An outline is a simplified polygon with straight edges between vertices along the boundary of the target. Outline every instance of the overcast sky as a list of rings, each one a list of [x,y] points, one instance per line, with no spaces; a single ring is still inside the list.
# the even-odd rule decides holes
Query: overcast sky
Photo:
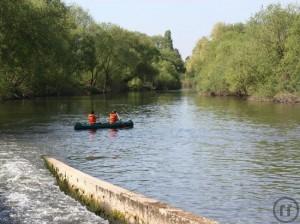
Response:
[[[129,30],[142,32],[151,35],[163,34],[166,30],[171,29],[175,47],[178,48],[184,58],[190,55],[197,41],[200,37],[209,35],[212,28],[215,23],[220,22],[230,23],[246,21],[264,6],[273,3],[280,3],[284,5],[291,3],[299,3],[300,0],[62,0],[68,4],[75,3],[87,10],[97,22],[108,22],[116,24]]]

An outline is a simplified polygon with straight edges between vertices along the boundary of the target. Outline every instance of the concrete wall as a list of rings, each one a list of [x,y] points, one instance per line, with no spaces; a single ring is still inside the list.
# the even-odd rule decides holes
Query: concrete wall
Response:
[[[196,216],[192,214],[170,206],[153,199],[148,198],[142,195],[137,194],[88,175],[73,168],[53,158],[48,157],[44,157],[47,166],[57,178],[57,180],[60,186],[65,188],[69,194],[78,199],[89,207],[94,211],[102,214],[112,222],[113,219],[119,223],[142,224],[212,224],[216,222],[203,217]]]

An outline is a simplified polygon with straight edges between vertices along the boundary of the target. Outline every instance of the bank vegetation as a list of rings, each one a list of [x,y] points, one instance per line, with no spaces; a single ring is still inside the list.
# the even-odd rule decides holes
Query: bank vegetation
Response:
[[[253,16],[245,23],[228,24],[220,23],[216,24],[213,29],[210,36],[201,38],[194,49],[191,57],[186,60],[186,73],[183,81],[186,86],[190,86],[196,89],[203,94],[214,95],[224,95],[251,96],[251,99],[273,100],[280,102],[295,102],[299,101],[300,84],[300,11],[298,5],[290,5],[286,7],[275,4],[263,9]]]
[[[132,32],[113,24],[95,22],[86,11],[75,5],[67,6],[60,0],[0,0],[0,98],[4,99],[40,96],[53,96],[81,94],[88,94],[148,89],[180,89],[180,77],[184,70],[184,64],[178,51],[174,48],[170,30],[166,31],[164,35],[150,36],[137,32]]]

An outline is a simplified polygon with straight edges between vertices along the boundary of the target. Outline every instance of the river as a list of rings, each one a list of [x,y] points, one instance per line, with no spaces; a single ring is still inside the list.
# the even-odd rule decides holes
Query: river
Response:
[[[219,98],[203,97],[187,92],[175,92],[171,93],[135,93],[107,96],[56,98],[0,102],[0,224],[23,223],[97,223],[104,224],[108,222],[92,214],[77,202],[60,192],[54,179],[45,167],[40,155],[51,155],[82,171],[123,187],[160,200],[193,213],[214,219],[222,223],[234,224],[239,223],[267,223],[276,222],[272,211],[274,202],[282,196],[294,197],[299,203],[300,169],[300,105],[287,105],[268,103],[250,102],[232,98]],[[103,121],[110,110],[117,110],[123,120],[132,119],[136,125],[133,129],[123,130],[73,131],[74,122],[85,120],[92,107]]]

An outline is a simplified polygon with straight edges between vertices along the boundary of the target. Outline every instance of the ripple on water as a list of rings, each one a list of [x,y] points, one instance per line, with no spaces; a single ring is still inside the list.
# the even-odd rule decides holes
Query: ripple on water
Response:
[[[299,193],[300,135],[300,105],[294,106],[259,103],[251,103],[230,98],[212,98],[200,97],[194,94],[172,93],[148,95],[134,93],[133,95],[99,96],[91,99],[87,97],[33,101],[27,101],[21,105],[16,102],[0,105],[1,119],[5,125],[0,124],[0,129],[6,136],[0,134],[0,168],[7,162],[15,163],[14,159],[23,162],[20,166],[28,166],[23,171],[15,167],[18,172],[4,177],[12,183],[0,182],[0,204],[6,206],[2,217],[8,217],[12,214],[16,214],[15,220],[25,217],[25,209],[33,218],[24,219],[31,223],[46,222],[62,223],[71,220],[78,222],[75,213],[85,222],[93,222],[93,216],[86,217],[87,212],[70,199],[59,193],[58,189],[52,184],[52,178],[39,159],[42,154],[53,155],[80,170],[123,187],[169,203],[184,209],[216,220],[222,223],[249,223],[253,224],[270,223],[275,220],[272,210],[273,202],[282,196],[298,197]],[[124,119],[130,118],[134,120],[135,128],[128,130],[112,131],[106,130],[75,132],[72,127],[75,122],[85,119],[90,106],[102,115],[113,109],[118,110]],[[29,201],[35,201],[31,208],[13,199],[23,197],[24,192]],[[41,180],[36,181],[24,174],[17,176],[19,172],[29,173],[33,170]],[[10,112],[18,109],[17,122],[12,125]],[[22,186],[15,190],[10,189],[15,182]],[[18,205],[16,211],[11,210],[13,202]],[[2,144],[12,144],[5,149],[1,148]],[[5,173],[10,173],[7,166]],[[20,193],[16,197],[13,192]],[[58,199],[54,201],[52,194]],[[11,142],[7,137],[14,138]],[[36,148],[30,150],[30,145]],[[37,218],[40,213],[43,217]],[[41,211],[35,211],[41,207]]]
[[[0,162],[0,223],[5,224],[24,223],[28,224],[55,223],[59,224],[66,223],[74,224],[79,223],[91,223],[108,224],[108,222],[90,212],[84,207],[74,200],[60,191],[58,187],[54,184],[54,180],[47,170],[43,169],[40,169],[30,161],[21,157],[16,153],[6,153],[9,149],[13,151],[19,151],[16,144],[10,146],[6,144],[4,149],[0,143],[0,153],[1,157]],[[31,153],[28,149],[26,152]]]

